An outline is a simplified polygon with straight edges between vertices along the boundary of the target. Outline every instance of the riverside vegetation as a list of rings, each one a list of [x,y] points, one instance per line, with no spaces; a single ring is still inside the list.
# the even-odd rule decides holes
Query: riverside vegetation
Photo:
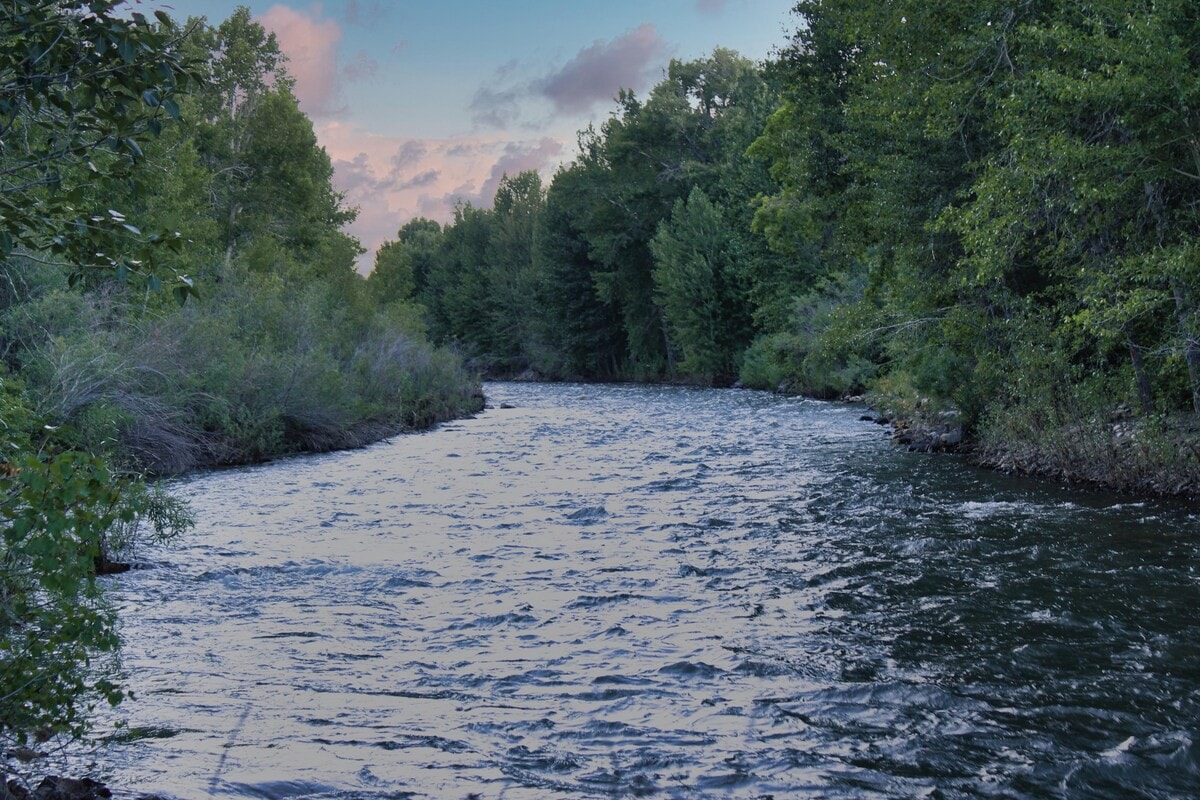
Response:
[[[1190,2],[893,2],[824,0],[796,3],[799,32],[771,63],[756,64],[723,49],[694,62],[675,62],[644,99],[623,92],[605,124],[581,133],[578,156],[544,187],[532,172],[506,180],[492,209],[463,207],[446,227],[421,219],[402,227],[387,264],[413,284],[438,340],[455,342],[480,365],[496,374],[588,379],[668,380],[786,390],[826,398],[866,394],[889,417],[963,443],[981,463],[1151,494],[1200,490],[1200,217],[1196,191],[1200,181],[1200,23]]]
[[[187,527],[187,509],[132,476],[259,460],[281,453],[351,445],[478,408],[478,385],[450,349],[492,374],[604,380],[666,380],[779,389],[828,398],[866,393],[905,423],[953,424],[983,463],[1148,492],[1195,493],[1200,486],[1200,208],[1200,20],[1187,0],[1093,3],[803,0],[795,5],[798,34],[768,63],[754,63],[722,48],[697,61],[675,61],[645,98],[622,90],[607,121],[580,134],[578,155],[545,185],[535,172],[504,177],[491,209],[462,204],[449,224],[413,219],[379,253],[369,280],[352,269],[360,246],[340,229],[354,215],[330,184],[332,168],[296,101],[279,46],[242,8],[220,25],[118,15],[109,0],[11,0],[0,9],[0,192],[1,512],[5,547],[0,602],[0,736],[15,743],[84,730],[87,703],[122,696],[101,656],[116,647],[112,613],[95,591],[91,566],[142,517],[163,537]]]
[[[13,0],[0,7],[0,528],[0,745],[6,761],[44,751],[56,737],[83,734],[94,702],[119,703],[114,612],[97,589],[96,579],[137,535],[174,537],[191,525],[188,507],[141,477],[265,459],[282,454],[351,446],[477,410],[482,403],[477,379],[451,351],[429,344],[420,308],[356,274],[354,263],[362,248],[341,229],[354,215],[331,185],[332,166],[297,103],[278,43],[241,8],[219,25],[124,13],[111,1]]]

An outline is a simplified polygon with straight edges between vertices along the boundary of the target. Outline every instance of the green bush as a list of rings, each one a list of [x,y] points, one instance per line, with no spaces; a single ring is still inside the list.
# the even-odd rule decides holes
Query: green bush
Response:
[[[128,552],[145,533],[163,540],[173,538],[192,524],[187,506],[160,489],[115,474],[102,458],[77,450],[63,450],[63,429],[53,430],[51,439],[21,394],[19,382],[0,377],[0,679],[0,739],[19,744],[56,735],[79,736],[85,732],[89,711],[96,702],[118,703],[125,696],[115,681],[114,653],[119,643],[112,609],[104,602],[95,578],[97,565],[119,552]]]
[[[824,279],[812,290],[792,300],[789,329],[758,337],[742,357],[740,376],[743,385],[757,388],[786,390],[814,397],[833,398],[862,393],[876,375],[881,358],[876,336],[865,333],[874,323],[872,306],[862,300],[865,289],[865,275],[854,273]]]
[[[790,355],[796,352],[794,338],[789,334],[774,334],[756,338],[743,355],[739,372],[739,379],[744,387],[758,389],[775,390],[785,385],[787,380],[796,374],[797,370]]]
[[[127,292],[108,290],[88,294],[56,292],[9,309],[3,316],[14,356],[44,418],[71,431],[71,446],[87,449],[103,446],[131,470],[168,475],[207,465],[258,462],[281,454],[353,446],[403,428],[422,427],[478,409],[478,381],[451,352],[435,349],[425,340],[422,309],[411,302],[374,303],[361,279],[345,283],[316,279],[296,290],[277,276],[233,269],[213,292],[181,309],[131,304]]]

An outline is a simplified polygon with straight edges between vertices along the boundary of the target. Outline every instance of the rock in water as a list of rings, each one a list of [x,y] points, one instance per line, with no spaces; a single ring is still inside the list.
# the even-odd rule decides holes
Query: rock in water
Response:
[[[103,784],[89,778],[75,779],[56,776],[47,776],[29,796],[31,800],[102,800],[113,797],[111,791]]]
[[[28,800],[29,796],[29,792],[15,779],[9,779],[0,784],[0,800]]]

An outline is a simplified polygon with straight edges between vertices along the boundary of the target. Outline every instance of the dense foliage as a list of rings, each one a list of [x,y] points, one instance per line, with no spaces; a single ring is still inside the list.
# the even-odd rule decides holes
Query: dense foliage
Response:
[[[283,453],[354,445],[474,410],[480,403],[477,381],[453,354],[428,344],[423,317],[402,285],[364,280],[353,268],[361,247],[341,229],[354,215],[331,185],[332,166],[296,101],[278,44],[242,7],[220,25],[122,13],[109,0],[16,0],[0,4],[0,655],[0,743],[83,733],[89,704],[123,697],[114,677],[115,621],[95,578],[137,535],[175,536],[190,523],[186,507],[139,476],[257,460]]]
[[[820,271],[845,286],[845,276],[862,275],[860,291],[847,297],[817,352],[841,345],[878,366],[881,388],[912,408],[953,408],[978,435],[983,459],[1005,466],[1164,492],[1200,487],[1194,416],[1200,409],[1200,320],[1197,316],[1197,125],[1198,16],[1187,2],[1021,3],[872,3],[861,0],[798,3],[804,25],[785,57],[787,96],[757,147],[772,156],[780,190],[762,204],[755,221],[763,232],[806,231],[817,242]]]
[[[581,133],[579,155],[541,192],[526,191],[519,227],[504,218],[514,212],[463,207],[454,221],[419,246],[426,269],[416,291],[431,311],[433,330],[499,373],[532,370],[547,377],[660,379],[748,385],[832,397],[868,391],[903,415],[963,425],[982,459],[1005,467],[1167,492],[1200,487],[1194,414],[1200,413],[1200,265],[1198,239],[1200,20],[1189,2],[981,3],[806,0],[795,5],[800,30],[774,63],[757,66],[723,49],[695,63],[676,62],[644,101],[625,91],[602,128]]]

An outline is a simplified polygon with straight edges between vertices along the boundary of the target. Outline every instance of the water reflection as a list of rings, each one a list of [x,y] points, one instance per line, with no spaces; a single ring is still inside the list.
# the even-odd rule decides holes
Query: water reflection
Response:
[[[972,471],[953,459],[907,455],[853,409],[756,393],[652,387],[537,386],[489,385],[490,403],[517,406],[367,449],[197,477],[187,484],[203,523],[190,542],[119,584],[128,644],[124,659],[139,700],[124,710],[136,729],[172,734],[129,738],[100,754],[107,776],[117,786],[184,797],[745,797],[1181,797],[1200,793],[1200,589],[1196,515],[1182,505],[1114,499]]]

